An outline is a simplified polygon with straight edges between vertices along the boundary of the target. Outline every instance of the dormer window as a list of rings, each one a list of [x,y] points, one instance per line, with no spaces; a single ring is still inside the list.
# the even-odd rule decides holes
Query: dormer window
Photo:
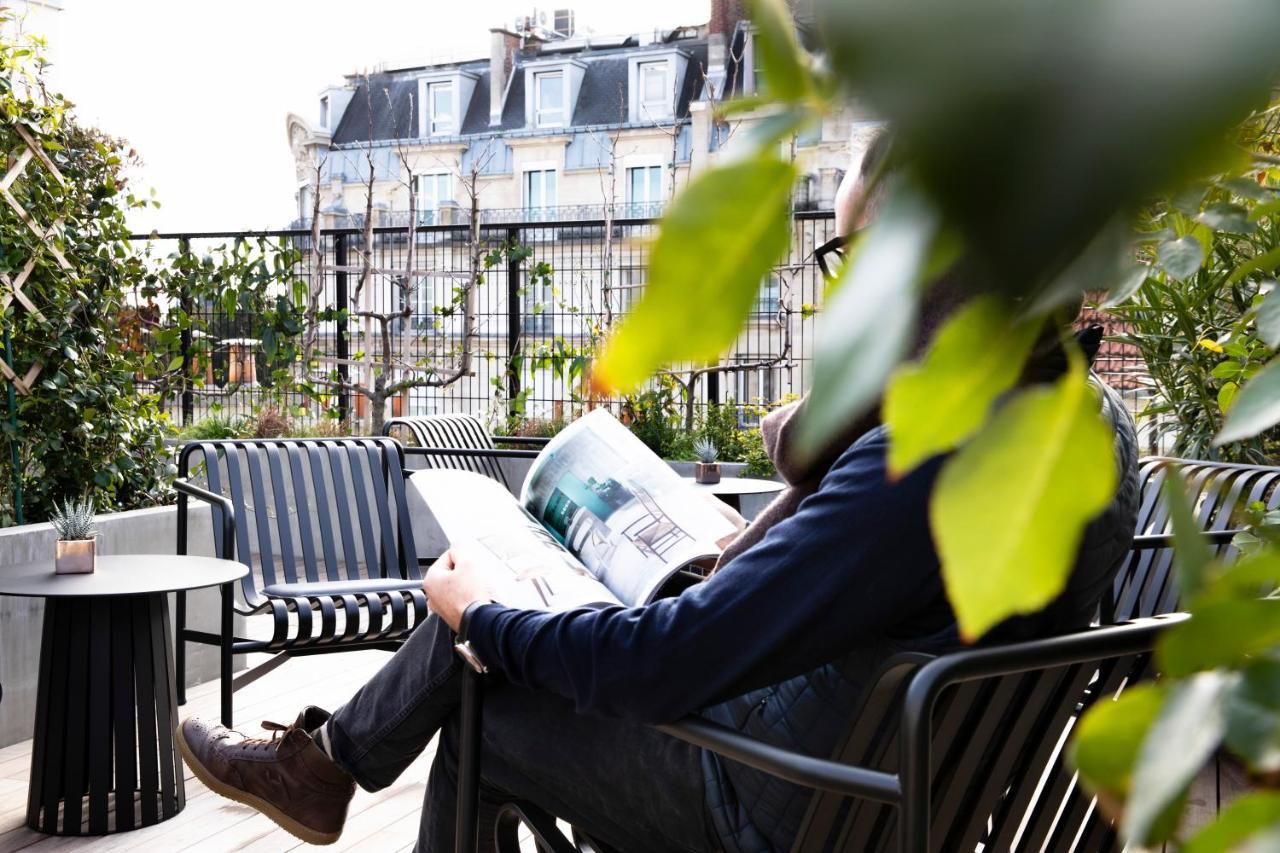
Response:
[[[429,135],[438,135],[455,133],[456,129],[455,88],[452,81],[429,82],[427,102],[429,113]]]
[[[476,75],[464,70],[454,70],[429,74],[419,79],[418,98],[418,133],[420,137],[454,136],[460,134],[476,83]]]
[[[560,71],[545,71],[534,74],[535,86],[535,101],[534,105],[535,123],[537,127],[559,127],[565,124],[564,74]]]
[[[676,93],[687,72],[688,55],[676,48],[656,51],[650,51],[629,58],[628,79],[628,121],[641,124],[668,121],[674,118],[676,111]]]
[[[320,102],[319,125],[321,129],[328,129],[330,116],[330,101],[328,95],[321,97]]]
[[[649,119],[670,118],[673,113],[673,90],[670,80],[670,64],[665,60],[653,62],[643,62],[638,64],[638,83],[641,117]]]

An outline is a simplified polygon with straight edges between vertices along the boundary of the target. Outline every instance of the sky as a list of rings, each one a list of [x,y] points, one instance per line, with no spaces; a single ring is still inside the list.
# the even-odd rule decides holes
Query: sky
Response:
[[[218,0],[63,0],[52,31],[55,85],[77,104],[79,119],[128,140],[145,162],[133,179],[140,188],[153,187],[163,207],[135,214],[130,224],[140,231],[226,230],[285,227],[295,215],[295,173],[286,135],[286,116],[291,110],[315,123],[320,89],[348,74],[385,63],[393,67],[488,55],[489,27],[510,26],[516,17],[534,12],[533,4],[503,0]],[[602,35],[706,23],[710,0],[646,0],[642,4],[609,0],[565,0],[557,6],[574,8],[579,31],[589,28]],[[551,13],[553,4],[536,8]]]

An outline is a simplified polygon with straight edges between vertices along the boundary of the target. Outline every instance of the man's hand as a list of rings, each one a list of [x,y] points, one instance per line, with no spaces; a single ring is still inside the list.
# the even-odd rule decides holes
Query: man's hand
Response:
[[[426,594],[429,608],[457,632],[464,611],[474,602],[492,602],[492,596],[466,549],[453,548],[448,551],[429,567],[423,582],[423,589]]]

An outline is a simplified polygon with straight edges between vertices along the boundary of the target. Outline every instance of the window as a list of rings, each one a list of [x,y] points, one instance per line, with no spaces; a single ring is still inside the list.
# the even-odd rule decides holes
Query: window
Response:
[[[759,421],[759,406],[766,406],[777,401],[779,396],[778,391],[780,385],[777,368],[773,366],[765,366],[751,369],[735,371],[735,398],[741,405],[739,409],[739,422],[741,426],[756,426]]]
[[[453,176],[448,173],[417,175],[417,196],[416,203],[418,224],[423,225],[438,224],[438,213],[442,204],[453,200]]]
[[[640,118],[649,119],[670,117],[673,113],[672,90],[669,81],[667,61],[640,63],[638,67],[638,85],[640,96]]]
[[[320,98],[320,107],[319,124],[321,129],[327,129],[329,126],[329,109],[330,105],[329,98],[327,95]]]
[[[298,197],[298,220],[302,223],[306,223],[310,221],[313,211],[313,200],[312,189],[309,185],[305,185],[299,188]]]
[[[461,307],[455,305],[454,296],[455,281],[448,276],[428,275],[418,279],[417,285],[412,292],[412,308],[409,324],[413,331],[421,335],[434,333],[446,335],[456,335],[462,327]]]
[[[534,109],[536,127],[564,126],[565,122],[564,85],[564,76],[561,71],[543,72],[535,74],[535,98]]]
[[[758,319],[770,319],[777,315],[780,308],[781,288],[781,282],[777,273],[771,273],[762,284],[753,307],[752,313]]]
[[[619,295],[614,308],[620,313],[628,313],[641,296],[643,287],[647,280],[647,268],[643,266],[620,267],[617,288]]]
[[[556,171],[551,169],[533,170],[524,172],[523,193],[523,205],[526,215],[531,219],[551,218],[556,202]]]
[[[661,187],[661,167],[657,165],[636,167],[627,169],[627,195],[628,207],[626,215],[632,217],[647,217],[659,215],[662,202]]]
[[[553,315],[555,304],[552,287],[546,278],[538,278],[534,283],[530,283],[529,271],[521,270],[522,312],[521,332],[528,335],[551,335],[554,331]]]
[[[449,81],[429,83],[428,88],[429,130],[430,135],[448,134],[455,131],[454,90],[453,83]]]

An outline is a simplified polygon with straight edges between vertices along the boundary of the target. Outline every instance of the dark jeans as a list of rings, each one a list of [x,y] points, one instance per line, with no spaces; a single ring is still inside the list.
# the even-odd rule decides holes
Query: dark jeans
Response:
[[[482,729],[481,813],[493,814],[497,806],[512,801],[532,802],[577,827],[599,842],[622,851],[718,850],[705,802],[701,750],[630,721],[576,715],[570,701],[556,695],[522,689],[488,675]],[[453,632],[434,615],[416,629],[404,646],[330,719],[329,732],[335,758],[366,790],[375,791],[390,785],[415,760],[438,731],[441,736],[428,783],[417,850],[450,853],[454,846],[461,665],[452,648]],[[492,849],[492,823],[481,826],[482,849]]]

